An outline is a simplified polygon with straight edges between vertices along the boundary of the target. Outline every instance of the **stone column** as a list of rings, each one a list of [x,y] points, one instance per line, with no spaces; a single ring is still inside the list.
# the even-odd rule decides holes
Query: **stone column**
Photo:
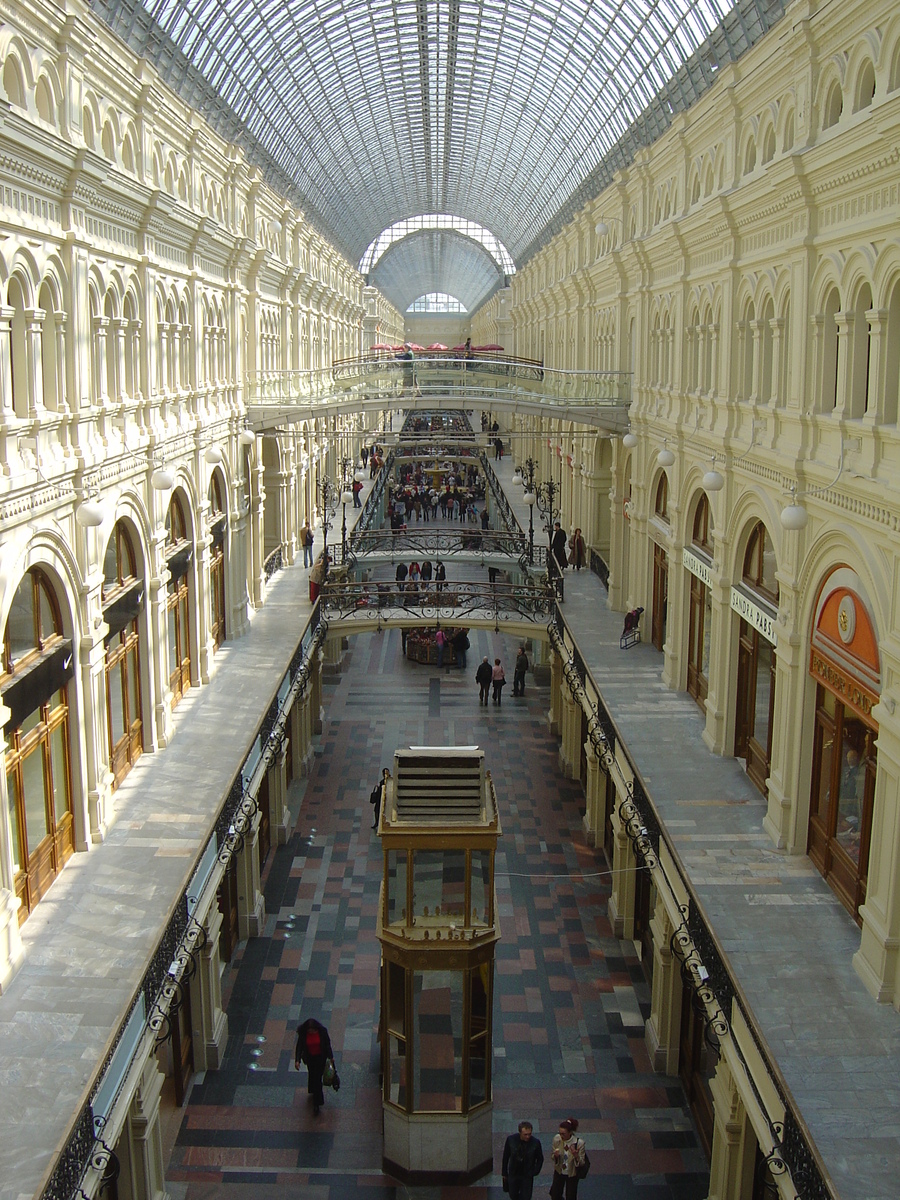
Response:
[[[16,421],[14,409],[11,366],[12,360],[12,322],[15,311],[10,307],[0,306],[0,428],[5,428]],[[4,453],[2,465],[6,466],[6,457]]]
[[[214,647],[211,628],[210,551],[212,540],[207,528],[205,533],[197,538],[196,569],[196,609],[199,682],[204,685],[210,681],[214,656]],[[199,515],[199,523],[205,527],[209,514],[208,508]]]
[[[844,418],[855,416],[852,409],[853,359],[855,314],[853,310],[835,312],[834,318],[837,329],[837,362],[836,387],[834,401],[834,413]],[[826,412],[830,410],[832,399],[823,397]]]
[[[561,740],[558,754],[560,771],[567,778],[574,779],[580,777],[581,707],[570,694],[567,686],[563,686],[561,700]]]
[[[82,639],[79,649],[79,660],[85,709],[82,715],[88,788],[87,801],[89,828],[86,832],[92,843],[97,844],[104,840],[107,830],[106,815],[112,791],[113,777],[110,767],[110,753],[107,717],[107,704],[105,674],[105,652],[103,637],[106,625],[95,627],[92,619],[90,635]],[[86,603],[86,612],[94,615],[94,620],[99,617],[100,599],[98,587],[96,594],[96,604]]]
[[[612,819],[613,835],[612,891],[608,905],[608,915],[616,938],[632,939],[634,930],[635,896],[635,873],[636,867],[632,846],[618,813],[618,809],[622,799],[617,786],[617,795]]]
[[[270,816],[274,842],[278,845],[286,845],[292,828],[290,811],[288,805],[288,786],[287,777],[288,755],[288,744],[286,740],[281,745],[275,762],[269,772]]]
[[[313,655],[311,663],[310,698],[311,734],[321,734],[323,726],[322,693],[322,669],[324,657],[321,647],[317,653]]]
[[[12,831],[8,819],[0,822],[0,995],[21,965],[24,956],[19,927],[18,913],[20,902],[15,891],[15,860],[12,844]],[[3,731],[11,716],[10,710],[0,704],[0,751],[5,759],[7,744]],[[9,814],[9,800],[6,771],[0,773],[0,813]]]
[[[750,1127],[740,1094],[728,1064],[721,1057],[709,1088],[714,1099],[714,1122],[708,1200],[749,1200],[752,1190],[756,1143]]]
[[[110,320],[102,315],[93,319],[93,331],[95,351],[94,358],[94,378],[93,399],[96,404],[105,403],[108,399],[107,372],[107,331]]]
[[[41,344],[43,323],[45,314],[41,309],[25,310],[25,357],[27,376],[28,415],[33,418],[45,411],[44,401],[42,348]]]
[[[237,854],[237,877],[239,936],[242,940],[260,935],[264,926],[265,914],[265,901],[260,889],[259,854],[258,839],[260,816],[256,812],[250,827],[245,833],[242,847]]]
[[[681,1011],[683,991],[680,964],[670,949],[670,941],[674,928],[661,897],[657,893],[657,902],[650,924],[653,947],[653,967],[650,1015],[645,1027],[645,1042],[655,1071],[670,1076],[678,1075]]]
[[[221,983],[221,965],[219,955],[219,937],[223,919],[217,903],[217,887],[221,882],[223,873],[220,868],[212,873],[195,912],[203,927],[206,937],[204,945],[195,952],[196,972],[191,982],[191,1011],[193,1027],[192,1031],[195,1066],[197,1070],[218,1070],[223,1060],[228,1032],[228,1020],[222,1006]]]
[[[711,596],[710,620],[711,626],[708,691],[706,703],[706,722],[702,739],[715,754],[731,754],[728,747],[729,711],[735,703],[733,694],[736,690],[737,654],[731,652],[736,634],[730,605],[731,599],[731,583],[715,566],[710,590]],[[715,546],[716,559],[724,558],[723,547]]]
[[[872,715],[879,724],[877,747],[877,770],[873,811],[866,899],[859,912],[863,922],[860,947],[853,959],[853,965],[871,994],[879,1001],[890,1002],[900,1009],[900,884],[896,869],[897,847],[900,843],[900,712],[892,698],[875,705]],[[895,678],[896,662],[885,653],[882,665],[882,678]]]
[[[113,342],[112,353],[112,360],[114,375],[115,399],[120,401],[131,399],[127,392],[126,351],[126,337],[128,333],[130,323],[127,318],[118,318],[111,322]]]
[[[563,680],[562,661],[559,653],[551,647],[549,652],[550,666],[550,705],[547,718],[550,732],[555,735],[559,735],[562,717],[562,700]]]
[[[585,809],[583,824],[588,843],[593,846],[601,846],[603,842],[604,809],[606,776],[600,765],[600,761],[593,749],[593,745],[589,739],[583,744],[586,752],[587,771]]]
[[[115,1148],[122,1168],[118,1185],[120,1197],[130,1200],[168,1200],[165,1182],[161,1132],[159,1120],[160,1096],[164,1080],[155,1055],[149,1054],[127,1116],[125,1128]]]

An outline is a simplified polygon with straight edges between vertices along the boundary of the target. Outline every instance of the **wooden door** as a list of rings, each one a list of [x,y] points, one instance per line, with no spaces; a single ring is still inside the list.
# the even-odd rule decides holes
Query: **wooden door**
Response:
[[[260,816],[260,821],[258,838],[259,854],[259,867],[261,873],[271,847],[271,828],[269,790],[269,776],[266,772],[261,783],[258,794],[258,805]]]
[[[651,618],[651,640],[654,647],[662,651],[665,643],[666,631],[668,591],[668,574],[667,555],[662,548],[654,544],[653,569],[653,598]]]

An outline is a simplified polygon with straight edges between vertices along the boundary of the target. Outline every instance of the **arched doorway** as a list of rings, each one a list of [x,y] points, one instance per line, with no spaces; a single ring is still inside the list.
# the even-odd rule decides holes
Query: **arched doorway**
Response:
[[[5,729],[7,747],[6,758],[7,813],[10,824],[15,892],[21,902],[20,921],[24,920],[42,897],[75,849],[69,738],[69,683],[73,674],[73,643],[65,638],[57,596],[49,575],[38,566],[28,571],[17,588],[4,631],[0,698],[11,714]]]
[[[214,652],[226,639],[227,633],[226,629],[225,544],[227,521],[225,508],[223,503],[220,472],[216,471],[212,477],[209,493],[210,515],[210,534],[211,538],[210,559],[211,632]]]
[[[683,554],[684,564],[690,575],[687,690],[703,708],[708,692],[711,627],[711,599],[712,555],[710,507],[706,493],[701,493],[694,515],[690,548],[685,547]]]
[[[878,641],[859,578],[849,568],[839,568],[830,575],[819,596],[811,639],[810,673],[816,684],[815,726],[807,853],[856,920],[865,898],[877,763],[876,739],[879,729],[871,714],[881,692]]]
[[[765,525],[757,521],[750,534],[744,558],[740,585],[732,589],[732,608],[740,615],[734,755],[745,760],[748,777],[765,795],[771,760],[776,671],[774,629],[778,600],[778,588],[774,550]]]
[[[191,658],[190,613],[191,599],[190,576],[193,552],[181,497],[177,492],[171,500],[166,520],[166,563],[170,576],[167,588],[167,636],[169,659],[169,684],[175,705],[191,685]]]
[[[662,531],[669,525],[668,508],[668,480],[664,470],[660,475],[655,494],[654,514],[655,522],[651,523],[650,530],[653,541],[653,582],[651,620],[651,642],[657,650],[663,651],[666,638],[668,595],[668,556],[664,547],[656,538],[657,530],[660,537],[666,536]]]
[[[105,675],[110,767],[117,787],[142,752],[142,710],[140,660],[141,654],[140,623],[145,591],[132,538],[125,522],[120,520],[116,524],[107,546],[104,558],[102,598],[104,620],[109,628],[105,640]]]

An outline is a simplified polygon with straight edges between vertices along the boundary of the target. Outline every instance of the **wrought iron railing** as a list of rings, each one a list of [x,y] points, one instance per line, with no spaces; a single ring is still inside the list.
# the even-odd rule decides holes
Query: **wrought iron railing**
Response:
[[[478,581],[449,581],[415,586],[396,583],[362,583],[328,580],[321,589],[320,602],[329,620],[352,618],[371,621],[375,617],[381,622],[406,615],[427,623],[457,623],[464,617],[493,622],[498,628],[500,623],[521,620],[534,622],[547,620],[552,610],[553,595],[544,583],[532,579],[520,584]]]
[[[589,550],[590,556],[590,569],[597,576],[608,591],[609,585],[609,566],[602,556],[593,548]]]
[[[268,583],[274,575],[283,568],[283,560],[282,547],[280,544],[266,556],[263,566],[264,578]]]
[[[438,355],[418,355],[411,364],[391,358],[376,357],[355,359],[324,369],[261,372],[249,376],[244,389],[251,415],[255,409],[290,409],[311,413],[326,405],[351,399],[376,407],[406,397],[415,402],[453,398],[462,407],[489,407],[493,401],[541,406],[542,411],[585,411],[585,416],[612,429],[625,429],[631,396],[631,374],[624,372],[564,371],[506,357],[484,356],[461,365]]]
[[[196,970],[196,954],[206,935],[190,915],[192,879],[179,895],[144,974],[108,1052],[95,1075],[89,1098],[74,1120],[66,1142],[53,1165],[40,1194],[41,1200],[69,1200],[78,1195],[86,1172],[91,1165],[103,1171],[115,1156],[102,1139],[104,1120],[94,1116],[93,1105],[100,1084],[115,1055],[135,1008],[142,1003],[148,1025],[160,1045],[169,1035],[172,1016],[183,1001],[183,982]],[[257,809],[257,798],[250,791],[252,777],[259,762],[273,763],[285,739],[290,707],[309,685],[312,657],[327,634],[327,622],[316,604],[303,631],[277,692],[261,721],[249,753],[236,774],[219,811],[213,832],[195,857],[198,866],[213,844],[219,860],[226,866],[234,853],[240,850]]]
[[[383,501],[385,489],[395,462],[395,457],[393,449],[386,457],[382,466],[376,474],[374,484],[367,497],[352,533],[362,532],[372,528],[377,518],[379,526],[384,514]]]
[[[348,537],[348,548],[355,557],[378,555],[393,563],[399,559],[472,558],[500,557],[518,560],[527,550],[527,539],[520,533],[487,530],[460,524],[455,527],[441,527],[417,526],[405,530],[379,529],[359,530],[359,525]],[[545,564],[546,549],[536,548],[536,563]],[[339,544],[335,549],[335,563],[340,565],[341,559]]]
[[[625,781],[625,796],[618,810],[638,864],[656,874],[656,882],[664,887],[668,882],[660,864],[660,845],[665,844],[667,861],[677,873],[679,894],[688,897],[687,904],[677,904],[683,920],[670,939],[670,948],[681,963],[683,980],[690,986],[706,1026],[706,1039],[714,1050],[729,1036],[734,1012],[738,1011],[754,1042],[759,1057],[786,1113],[783,1125],[771,1119],[737,1041],[732,1044],[744,1064],[762,1114],[769,1122],[772,1148],[764,1160],[774,1175],[790,1172],[799,1200],[838,1200],[837,1193],[807,1127],[709,921],[690,878],[662,822],[638,768],[620,734],[558,605],[554,606],[547,628],[552,646],[563,660],[563,674],[570,691],[587,715],[587,735],[604,770],[608,773],[624,760],[632,777]]]

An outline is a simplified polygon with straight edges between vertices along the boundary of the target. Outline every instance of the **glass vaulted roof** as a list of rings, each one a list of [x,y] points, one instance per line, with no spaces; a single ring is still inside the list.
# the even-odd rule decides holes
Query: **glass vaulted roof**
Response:
[[[93,7],[226,137],[241,144],[250,158],[356,263],[379,234],[397,222],[425,213],[450,213],[488,229],[520,264],[645,145],[663,132],[675,112],[688,106],[713,81],[718,64],[737,58],[783,14],[780,0],[597,0],[92,0]],[[431,289],[462,295],[447,279],[437,288],[423,281],[411,287],[411,299]],[[484,254],[471,240],[465,253]]]
[[[495,261],[483,246],[449,230],[421,230],[394,243],[383,255],[371,273],[370,279],[403,313],[422,293],[445,292],[457,298],[469,312],[474,312],[505,280]]]

